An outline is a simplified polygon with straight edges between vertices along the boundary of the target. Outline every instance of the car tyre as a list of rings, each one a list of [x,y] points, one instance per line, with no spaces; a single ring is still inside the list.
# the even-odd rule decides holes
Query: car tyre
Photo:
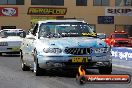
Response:
[[[33,65],[34,63],[33,67],[33,71],[35,74],[35,76],[41,76],[42,74],[42,70],[39,66],[37,56],[37,52],[35,52],[34,55],[34,61]]]
[[[20,54],[21,60],[21,67],[23,71],[29,71],[30,69],[28,66],[27,67],[23,60],[23,55],[21,50]]]
[[[70,75],[72,77],[76,77],[76,76],[78,73],[78,69],[74,68],[76,69],[68,69],[68,75]]]
[[[99,73],[102,74],[111,74],[112,70],[112,65],[109,67],[103,67],[99,68]]]

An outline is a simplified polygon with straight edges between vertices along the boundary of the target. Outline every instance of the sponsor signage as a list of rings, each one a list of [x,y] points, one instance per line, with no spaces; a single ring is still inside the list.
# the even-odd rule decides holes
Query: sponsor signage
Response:
[[[0,7],[0,16],[18,16],[18,8],[16,7]]]
[[[108,75],[109,74],[105,75],[85,75],[77,77],[75,78],[78,80],[76,80],[80,85],[88,83],[108,83],[113,84],[111,83],[116,84],[127,84],[131,82],[131,76],[127,74],[114,74]]]
[[[79,65],[78,71],[76,77],[77,84],[78,82],[80,85],[88,83],[112,83],[116,84],[114,83],[122,84],[123,83],[124,84],[132,82],[131,81],[131,76],[127,74],[110,74],[98,75],[100,74],[96,75],[92,75],[86,74],[86,69],[84,67],[80,66]]]
[[[112,48],[112,52],[111,50],[112,56],[113,58],[127,61],[132,61],[132,48],[122,47],[116,47]]]
[[[27,14],[32,15],[66,15],[67,9],[68,8],[64,8],[52,7],[29,7],[28,12]]]
[[[98,16],[98,24],[114,24],[114,16]]]
[[[16,29],[16,26],[1,26],[1,29]]]
[[[106,7],[105,10],[105,16],[132,16],[132,7]]]

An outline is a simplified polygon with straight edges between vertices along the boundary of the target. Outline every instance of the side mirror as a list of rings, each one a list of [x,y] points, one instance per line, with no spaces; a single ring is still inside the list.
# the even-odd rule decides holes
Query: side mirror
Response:
[[[97,38],[100,38],[99,34],[98,36],[97,34]]]
[[[97,38],[104,39],[106,39],[106,34],[97,34]]]

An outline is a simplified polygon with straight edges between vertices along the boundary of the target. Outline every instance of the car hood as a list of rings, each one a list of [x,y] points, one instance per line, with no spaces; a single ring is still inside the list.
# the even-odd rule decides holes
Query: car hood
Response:
[[[13,41],[22,41],[23,39],[21,37],[17,36],[11,36],[4,38],[0,38],[0,41],[12,42]]]
[[[88,37],[66,37],[64,38],[52,38],[44,39],[40,39],[41,42],[44,43],[49,46],[56,46],[61,48],[68,47],[97,47],[95,48],[102,47],[106,47],[107,45],[105,42],[100,39],[96,38]]]

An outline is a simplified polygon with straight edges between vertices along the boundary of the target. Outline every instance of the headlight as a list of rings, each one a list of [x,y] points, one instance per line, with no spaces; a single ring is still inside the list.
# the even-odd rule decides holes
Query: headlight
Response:
[[[94,53],[105,53],[110,51],[112,49],[110,47],[107,47],[103,48],[95,48],[93,49]]]
[[[8,43],[6,42],[0,42],[0,46],[8,46]]]
[[[46,53],[61,53],[63,51],[61,49],[57,48],[45,48],[42,50]]]

